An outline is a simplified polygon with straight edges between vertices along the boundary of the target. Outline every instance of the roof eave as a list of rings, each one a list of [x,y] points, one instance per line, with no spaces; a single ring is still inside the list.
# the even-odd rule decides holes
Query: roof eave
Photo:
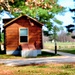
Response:
[[[15,18],[14,19],[10,21],[5,24],[4,24],[3,28],[4,28],[11,23],[16,20],[23,16],[26,16],[31,19],[38,23],[42,26],[43,26],[43,23],[41,23],[37,20],[27,15],[20,15],[19,17]]]

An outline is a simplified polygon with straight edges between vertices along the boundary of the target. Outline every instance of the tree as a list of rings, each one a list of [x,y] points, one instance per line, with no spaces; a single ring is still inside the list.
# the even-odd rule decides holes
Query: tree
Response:
[[[63,11],[65,9],[63,7],[57,4],[58,0],[1,0],[0,3],[2,7],[6,10],[7,10],[11,12],[16,16],[19,16],[21,13],[26,14],[34,18],[43,23],[44,23],[44,24],[48,29],[50,31],[53,25],[53,22],[50,20],[52,20],[57,23],[60,24],[61,24],[61,21],[57,20],[55,17],[56,13],[57,15],[58,13]]]
[[[1,0],[0,3],[4,3],[2,5],[4,4],[5,7],[4,8],[11,11],[11,13],[12,11],[14,15],[17,16],[21,13],[19,12],[27,14],[32,17],[36,19],[45,24],[45,26],[49,29],[47,30],[51,30],[53,23],[51,20],[52,20],[57,23],[60,24],[62,23],[54,17],[56,16],[54,15],[58,14],[58,13],[63,11],[65,9],[63,7],[57,4],[58,0]],[[10,8],[11,6],[11,10]]]
[[[53,35],[52,35],[54,40],[55,46],[55,54],[57,54],[57,41],[56,43],[57,37],[57,33],[60,29],[56,26],[54,26],[53,29]]]
[[[68,33],[63,30],[59,33],[58,38],[57,40],[61,42],[75,42],[75,40],[71,38],[73,34],[74,36],[75,32],[74,34],[72,33]]]
[[[57,4],[58,0],[15,0],[13,4],[12,2],[9,3],[12,8],[10,9],[14,10],[11,12],[16,16],[20,15],[21,13],[26,14],[34,18],[43,23],[44,23],[44,24],[48,29],[49,32],[52,28],[53,24],[53,22],[59,23],[57,24],[62,24],[62,22],[56,19],[55,16],[57,14],[60,12],[61,12],[65,9],[63,7]]]
[[[68,32],[71,33],[75,33],[75,32],[75,4],[73,9],[70,8],[69,11],[72,12],[74,12],[73,14],[74,14],[73,18],[72,16],[73,22],[74,24],[70,24],[67,26],[66,27]],[[70,36],[74,39],[75,39],[75,35]],[[74,1],[75,3],[75,0],[73,0]]]
[[[9,2],[15,3],[14,2],[14,0],[0,0],[0,6],[4,8],[4,10],[10,11],[10,7]]]
[[[75,25],[71,24],[67,26],[66,25],[67,31],[72,33],[73,32],[75,27],[73,26]]]
[[[75,31],[75,24],[70,24],[67,26],[66,25],[67,31],[73,33],[71,32]],[[75,23],[75,8],[71,9],[70,7],[69,11],[72,13],[73,11],[74,13],[73,12],[74,16],[72,17],[73,21],[73,23]],[[75,3],[75,0],[73,0],[74,1]],[[74,4],[74,6],[75,6],[75,5]]]

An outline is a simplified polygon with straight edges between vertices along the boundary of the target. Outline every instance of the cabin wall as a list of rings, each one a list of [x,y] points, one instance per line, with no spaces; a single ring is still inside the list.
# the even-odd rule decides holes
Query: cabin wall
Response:
[[[39,24],[33,21],[31,22],[35,25],[32,26],[29,20],[30,19],[21,18],[19,19],[15,21],[13,21],[15,22],[10,24],[12,25],[7,25],[9,26],[5,28],[5,47],[7,51],[14,51],[12,50],[18,51],[19,44],[20,46],[21,44],[19,41],[19,28],[28,28],[29,31],[28,44],[34,44],[36,48],[37,50],[38,48],[38,50],[42,48],[42,26],[38,25]],[[8,52],[8,54],[9,54],[9,53]]]

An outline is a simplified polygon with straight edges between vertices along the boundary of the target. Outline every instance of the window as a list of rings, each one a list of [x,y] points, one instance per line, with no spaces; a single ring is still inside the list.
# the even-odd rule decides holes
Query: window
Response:
[[[21,28],[20,31],[20,43],[28,42],[28,29],[26,28]]]

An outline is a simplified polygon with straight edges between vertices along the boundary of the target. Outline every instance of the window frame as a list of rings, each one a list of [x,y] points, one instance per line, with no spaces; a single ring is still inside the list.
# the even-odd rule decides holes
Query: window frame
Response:
[[[29,29],[27,28],[22,28],[24,27],[20,28],[19,29],[19,41],[20,45],[22,43],[28,43],[29,41]],[[27,37],[27,42],[21,42],[20,37],[20,30],[22,29],[27,29],[28,32]]]

